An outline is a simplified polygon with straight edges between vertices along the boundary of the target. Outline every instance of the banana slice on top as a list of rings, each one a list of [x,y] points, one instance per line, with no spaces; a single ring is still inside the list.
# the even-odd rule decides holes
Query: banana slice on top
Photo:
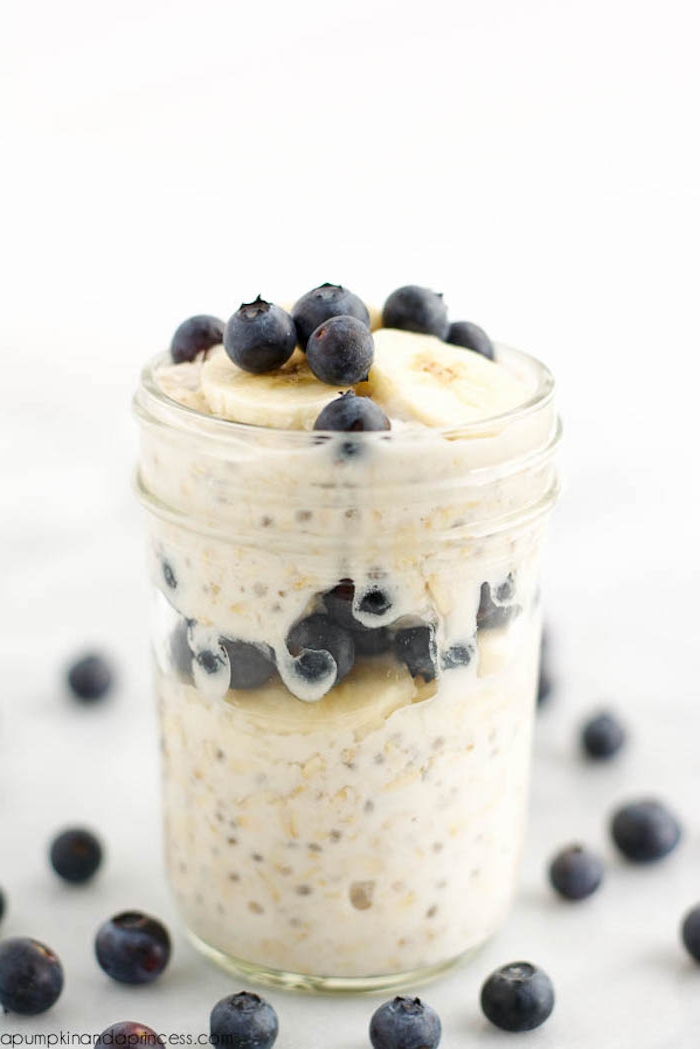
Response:
[[[217,347],[201,367],[200,388],[211,414],[240,423],[283,429],[311,430],[321,410],[341,392],[345,392],[349,387],[336,387],[320,382],[313,374],[302,351],[298,348],[282,368],[262,374],[253,374],[240,369],[230,360],[223,347]]]
[[[377,402],[390,417],[411,421],[418,421],[432,427],[457,426],[499,415],[523,403],[530,394],[529,386],[506,368],[473,351],[447,344],[432,336],[391,329],[380,329],[374,333],[375,355],[368,382],[363,390]]]

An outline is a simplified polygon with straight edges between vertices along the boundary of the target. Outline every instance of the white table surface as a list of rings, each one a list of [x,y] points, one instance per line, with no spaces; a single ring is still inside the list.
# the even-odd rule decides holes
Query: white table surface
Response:
[[[113,12],[85,0],[9,2],[0,45],[4,107],[0,128],[4,148],[0,336],[2,360],[0,524],[0,883],[9,898],[1,935],[33,935],[54,946],[66,965],[66,991],[51,1012],[36,1018],[0,1017],[0,1034],[99,1030],[119,1019],[138,1019],[166,1033],[204,1033],[211,1004],[240,985],[202,960],[183,940],[164,882],[158,811],[158,766],[149,674],[140,518],[128,485],[136,439],[127,408],[139,365],[190,312],[228,312],[259,290],[284,301],[323,280],[341,280],[376,302],[395,285],[411,280],[443,288],[451,304],[505,340],[540,353],[556,370],[567,433],[563,457],[566,491],[552,524],[544,585],[558,688],[537,729],[530,827],[518,903],[505,930],[471,963],[421,992],[442,1014],[445,1049],[517,1044],[518,1038],[490,1029],[478,1011],[478,987],[494,966],[524,957],[547,968],[558,1002],[549,1023],[522,1040],[543,1049],[696,1049],[700,1027],[700,972],[678,945],[680,915],[700,897],[697,398],[699,206],[697,8],[691,1],[455,4],[356,2],[339,27],[335,4],[268,4],[261,51],[258,5],[125,0]],[[163,917],[176,936],[172,964],[157,985],[132,990],[111,983],[93,961],[91,942],[98,923],[117,910],[136,906]],[[281,1018],[280,1049],[353,1049],[367,1044],[367,1024],[377,999],[314,999],[269,992]],[[639,794],[658,794],[678,811],[687,829],[681,848],[658,867],[634,869],[615,858],[605,825],[613,805]],[[605,851],[607,882],[598,896],[577,907],[554,900],[543,873],[557,847],[580,838]],[[95,826],[108,846],[105,868],[90,887],[73,890],[58,883],[46,863],[52,833],[75,822]],[[60,685],[65,661],[90,644],[109,650],[119,670],[119,686],[109,701],[90,710],[71,705]],[[609,767],[590,767],[576,751],[580,718],[603,702],[614,704],[630,726],[630,747]]]

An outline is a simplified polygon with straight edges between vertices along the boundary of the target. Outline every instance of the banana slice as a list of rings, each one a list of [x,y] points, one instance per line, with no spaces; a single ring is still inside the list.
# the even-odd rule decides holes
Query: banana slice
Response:
[[[374,333],[375,355],[365,392],[382,407],[390,417],[419,421],[432,427],[461,425],[498,415],[523,403],[530,393],[528,386],[504,367],[472,351],[444,343],[432,336],[391,329],[380,329]]]
[[[238,368],[228,357],[222,346],[212,352],[202,367],[200,381],[201,392],[212,414],[240,423],[285,429],[310,430],[322,409],[340,393],[350,387],[336,387],[320,382],[311,372],[304,354],[298,349],[284,366],[272,372],[256,375]]]

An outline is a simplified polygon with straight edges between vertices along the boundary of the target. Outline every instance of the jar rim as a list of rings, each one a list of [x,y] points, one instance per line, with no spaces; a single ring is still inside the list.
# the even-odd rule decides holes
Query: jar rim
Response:
[[[157,379],[157,369],[165,363],[168,355],[167,351],[154,356],[141,371],[139,386],[133,400],[134,413],[140,421],[182,427],[205,437],[224,439],[245,436],[249,438],[256,435],[277,438],[293,444],[307,442],[311,431],[299,429],[281,428],[239,422],[199,411],[172,398],[161,387]],[[426,436],[426,432],[448,440],[477,438],[492,435],[494,428],[505,427],[547,407],[553,401],[556,385],[554,377],[547,365],[532,355],[503,343],[494,343],[497,355],[505,366],[518,374],[528,370],[535,383],[534,388],[527,399],[507,411],[462,424],[438,427],[420,425],[392,431],[392,440],[407,441]],[[353,432],[353,441],[368,443],[386,439],[385,431]],[[314,431],[317,435],[332,434],[334,431]]]

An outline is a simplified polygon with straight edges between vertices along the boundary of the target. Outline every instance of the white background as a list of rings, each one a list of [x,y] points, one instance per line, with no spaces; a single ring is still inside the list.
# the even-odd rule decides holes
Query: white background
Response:
[[[0,1019],[0,1032],[100,1028],[119,1018],[140,1019],[166,1031],[205,1030],[209,1006],[232,985],[179,942],[171,970],[160,985],[137,993],[109,986],[90,958],[91,930],[113,909],[143,905],[175,922],[160,870],[154,728],[150,705],[139,518],[128,483],[136,442],[128,404],[142,361],[166,345],[175,326],[193,312],[229,313],[257,292],[284,301],[323,281],[342,282],[374,302],[405,281],[442,289],[453,312],[546,359],[558,376],[566,433],[564,498],[554,520],[546,568],[547,596],[560,688],[539,726],[532,828],[521,901],[510,926],[475,963],[426,992],[443,1016],[446,1046],[512,1044],[479,1019],[476,990],[490,967],[522,955],[547,966],[559,991],[556,1015],[527,1041],[534,1046],[658,1049],[695,1046],[700,1015],[700,977],[677,947],[678,916],[700,895],[698,588],[698,288],[700,283],[699,16],[695,0],[538,0],[264,3],[64,0],[58,3],[5,0],[0,18],[0,184],[1,522],[0,881],[11,899],[2,934],[34,934],[57,947],[69,970],[65,996],[44,1019]],[[605,849],[605,819],[613,803],[642,791],[669,798],[688,824],[684,848],[658,870],[637,872],[613,863],[606,892],[579,910],[553,904],[542,877],[544,861],[555,847],[581,835]],[[284,1048],[363,1045],[371,1004],[277,997]],[[45,841],[58,826],[80,820],[99,827],[111,849],[103,878],[83,894],[56,887],[45,868]],[[102,710],[74,711],[60,691],[64,659],[90,642],[109,648],[120,666],[121,688]],[[622,711],[634,732],[628,756],[617,768],[591,771],[575,754],[579,717],[605,699]]]

